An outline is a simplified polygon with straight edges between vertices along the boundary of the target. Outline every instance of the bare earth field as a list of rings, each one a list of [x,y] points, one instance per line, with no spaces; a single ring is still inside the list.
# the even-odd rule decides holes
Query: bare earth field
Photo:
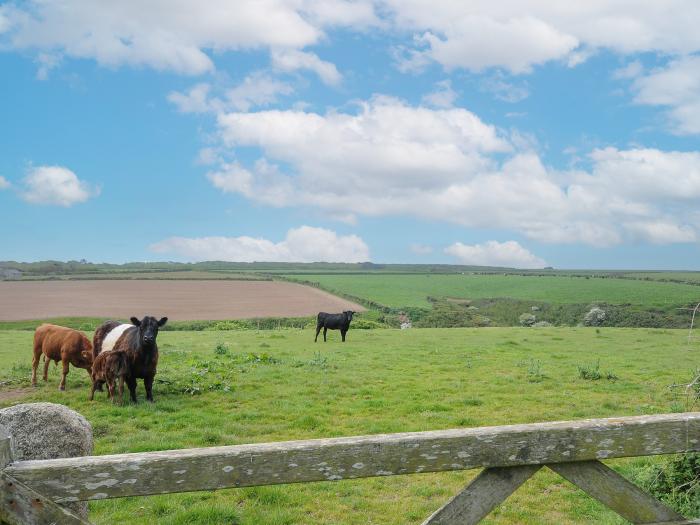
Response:
[[[297,317],[314,315],[320,311],[335,312],[345,310],[365,311],[363,307],[314,288],[293,283],[269,281],[180,281],[128,280],[124,281],[64,281],[0,282],[0,320],[8,321],[78,316],[126,318],[133,316],[140,317],[145,315],[166,316],[173,320],[213,320],[262,317]]]

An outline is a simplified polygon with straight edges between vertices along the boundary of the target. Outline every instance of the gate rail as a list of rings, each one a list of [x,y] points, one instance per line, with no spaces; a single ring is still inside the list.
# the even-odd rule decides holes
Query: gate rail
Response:
[[[227,488],[349,479],[483,468],[482,472],[462,491],[426,520],[423,525],[476,524],[543,466],[547,466],[631,522],[642,524],[691,524],[700,520],[688,520],[599,461],[607,459],[700,451],[700,412],[689,413],[612,418],[335,438],[43,460],[12,461],[11,437],[0,438],[0,482],[4,485],[0,502],[0,520],[10,524],[49,523],[88,523],[60,505],[70,502]]]

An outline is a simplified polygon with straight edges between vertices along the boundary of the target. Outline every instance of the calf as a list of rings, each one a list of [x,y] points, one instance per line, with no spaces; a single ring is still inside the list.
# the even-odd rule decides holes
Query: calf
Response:
[[[123,392],[125,379],[128,375],[129,371],[129,359],[127,353],[122,350],[112,350],[98,355],[93,362],[92,371],[92,385],[89,399],[93,401],[95,389],[102,390],[102,384],[107,384],[109,398],[114,402],[115,400],[115,386],[118,379],[119,402],[123,405]]]
[[[323,328],[323,337],[325,342],[328,329],[340,330],[343,343],[344,341],[351,322],[353,315],[356,312],[348,310],[337,314],[331,314],[323,312],[320,312],[317,317],[317,322],[315,342],[316,342],[321,328]]]
[[[157,320],[153,317],[147,316],[140,320],[132,316],[130,324],[124,324],[114,321],[106,321],[96,330],[93,341],[93,355],[96,359],[101,353],[118,350],[126,352],[128,363],[128,371],[125,377],[132,401],[136,403],[136,380],[140,378],[144,380],[147,400],[153,402],[152,387],[158,360],[158,350],[156,339],[159,328],[165,325],[167,321],[167,316]],[[102,385],[97,385],[98,389]]]
[[[36,375],[40,359],[43,353],[44,359],[43,381],[47,381],[48,368],[51,361],[57,363],[61,360],[63,368],[61,381],[59,385],[59,390],[65,390],[66,378],[69,371],[69,364],[75,367],[86,369],[90,375],[93,360],[92,345],[84,334],[76,330],[51,324],[42,324],[35,330],[32,367],[32,385],[36,386],[37,380]]]

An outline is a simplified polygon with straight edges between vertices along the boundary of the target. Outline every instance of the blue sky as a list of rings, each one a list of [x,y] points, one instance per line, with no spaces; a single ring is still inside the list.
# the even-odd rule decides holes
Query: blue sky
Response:
[[[622,0],[552,7],[540,0],[452,2],[380,0],[311,0],[132,2],[0,2],[0,260],[81,259],[110,262],[169,260],[444,262],[524,267],[697,269],[700,252],[700,36],[692,22],[700,18],[700,4],[691,0],[626,2]]]

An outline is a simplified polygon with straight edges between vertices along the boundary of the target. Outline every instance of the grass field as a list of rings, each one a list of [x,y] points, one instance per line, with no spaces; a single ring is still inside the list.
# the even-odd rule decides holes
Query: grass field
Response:
[[[650,306],[659,306],[700,301],[700,288],[694,285],[626,279],[570,277],[565,276],[468,275],[453,274],[449,275],[309,275],[288,277],[317,283],[326,289],[373,301],[391,307],[429,307],[428,297],[476,299],[487,298],[507,298],[558,303],[584,303],[603,302],[615,304],[629,303]]]
[[[72,369],[66,393],[57,392],[58,370],[51,368],[49,384],[21,393],[28,387],[32,332],[0,330],[0,405],[39,400],[63,403],[85,415],[94,427],[96,454],[127,452],[324,437],[670,412],[685,408],[667,386],[688,380],[699,361],[700,349],[685,346],[685,331],[632,329],[554,328],[543,329],[485,328],[481,329],[352,330],[345,345],[333,331],[327,344],[314,344],[312,331],[162,332],[159,336],[161,357],[155,390],[156,404],[143,403],[143,388],[139,384],[139,405],[112,406],[101,396],[89,403],[87,373]],[[92,502],[91,517],[96,523],[157,522],[161,524],[418,524],[476,475],[471,471],[196,493]],[[509,524],[516,523],[623,523],[620,519],[545,469],[512,496],[485,523]],[[616,376],[617,380],[581,380],[577,366],[593,366],[599,360],[601,371]],[[633,475],[653,459],[613,462],[627,475]]]

